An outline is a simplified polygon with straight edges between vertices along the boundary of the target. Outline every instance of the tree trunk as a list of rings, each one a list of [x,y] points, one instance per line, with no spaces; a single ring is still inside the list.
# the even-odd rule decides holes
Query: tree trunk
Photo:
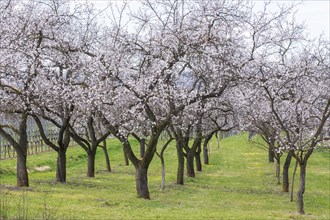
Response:
[[[56,181],[61,183],[65,183],[66,181],[66,149],[59,148],[58,152],[57,150],[58,155],[57,159],[56,176]]]
[[[300,176],[299,189],[297,195],[297,202],[298,210],[299,214],[305,214],[304,207],[303,195],[305,191],[305,186],[306,168],[306,163],[302,162],[299,163],[300,169]]]
[[[148,168],[143,166],[140,164],[136,169],[136,187],[137,195],[139,198],[150,199],[150,195],[148,187],[148,178],[147,176]]]
[[[248,131],[248,141],[249,143],[254,135],[254,132],[250,131]]]
[[[187,155],[187,176],[190,177],[195,177],[194,164],[194,160],[195,156],[197,153],[199,148],[201,147],[202,135],[200,131],[197,132],[197,136],[195,139],[191,148],[189,150],[188,143],[189,139],[188,138],[186,143]]]
[[[195,177],[194,164],[194,154],[190,154],[190,152],[187,156],[186,162],[187,166],[187,176],[190,177]]]
[[[208,150],[207,143],[206,146],[204,141],[203,148],[203,152],[204,164],[207,165],[209,164],[209,159]]]
[[[274,155],[275,157],[274,153],[273,148],[270,144],[269,146],[268,149],[268,155],[269,163],[274,163]]]
[[[123,152],[125,164],[127,166],[129,166],[129,159],[127,153],[126,153],[124,148],[123,147]]]
[[[202,166],[200,154],[201,154],[201,148],[202,142],[200,141],[196,151],[195,158],[196,166],[196,170],[201,172],[202,170]]]
[[[296,160],[296,161],[292,177],[291,192],[290,201],[293,202],[293,193],[294,189],[295,177],[298,164],[298,160]]]
[[[280,157],[276,158],[275,159],[275,165],[274,163],[275,169],[275,175],[277,179],[277,184],[280,184]]]
[[[27,168],[26,161],[27,163],[27,151],[28,147],[27,126],[27,117],[28,116],[24,115],[22,117],[22,121],[20,122],[19,131],[19,141],[17,149],[15,149],[17,154],[17,186],[20,187],[27,187],[29,186],[29,182]]]
[[[216,132],[217,146],[218,149],[220,149],[220,138],[221,132],[217,131],[219,132]]]
[[[177,140],[176,146],[177,150],[178,162],[177,176],[177,180],[176,183],[180,185],[183,185],[184,183],[184,156],[182,142]]]
[[[210,134],[205,137],[203,144],[203,150],[204,164],[209,164],[208,144],[212,137],[214,133],[214,132]],[[216,134],[218,133],[215,133],[217,138],[218,146],[219,149],[219,140],[218,137],[220,136]]]
[[[202,165],[201,161],[200,152],[198,153],[197,151],[197,154],[195,156],[196,166],[196,170],[201,172],[202,170]]]
[[[283,192],[289,192],[289,169],[293,153],[293,151],[289,151],[286,158],[283,168]]]
[[[29,187],[29,182],[27,168],[26,163],[27,159],[27,155],[26,152],[22,152],[21,149],[18,149],[17,152],[17,187]]]
[[[160,157],[161,163],[162,177],[161,186],[161,190],[164,190],[165,188],[165,164],[164,157],[162,156]]]
[[[87,153],[88,157],[88,164],[87,177],[95,177],[95,158],[96,152],[92,151],[88,151]]]
[[[106,162],[107,171],[110,172],[111,172],[111,168],[110,161],[107,149],[106,139],[105,141],[104,139],[103,143],[103,147],[102,147],[104,154]]]
[[[140,158],[143,158],[145,153],[145,140],[146,139],[142,138],[140,140]]]

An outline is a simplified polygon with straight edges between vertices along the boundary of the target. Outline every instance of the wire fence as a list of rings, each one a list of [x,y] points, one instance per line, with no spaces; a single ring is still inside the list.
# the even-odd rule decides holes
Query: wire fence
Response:
[[[51,148],[45,144],[35,123],[32,119],[29,119],[27,123],[28,146],[27,153],[28,155],[32,155],[50,151],[53,149]],[[0,160],[15,158],[16,158],[16,152],[14,148],[10,142],[0,134]],[[46,121],[42,121],[45,133],[49,140],[53,142],[54,143],[56,143],[58,136],[58,129],[50,123]],[[18,140],[18,135],[11,131],[7,129],[7,132],[16,140]],[[74,141],[70,141],[70,146],[72,146],[76,144]]]
[[[33,120],[29,118],[27,125],[28,145],[27,154],[32,155],[50,151],[53,149],[45,144],[41,136],[38,128]],[[16,152],[14,148],[9,141],[0,135],[0,160],[16,158]],[[42,122],[45,133],[49,140],[56,144],[58,136],[58,130],[55,126],[48,122],[43,120]],[[231,131],[227,132],[218,132],[216,136],[218,141],[221,139],[235,135],[239,132],[236,131]],[[7,129],[7,131],[13,136],[15,140],[18,140],[18,135],[14,135],[16,134]],[[163,132],[160,139],[167,139],[168,137],[167,133]],[[76,145],[76,141],[71,140],[69,146],[73,146]],[[13,124],[16,126],[18,125]]]

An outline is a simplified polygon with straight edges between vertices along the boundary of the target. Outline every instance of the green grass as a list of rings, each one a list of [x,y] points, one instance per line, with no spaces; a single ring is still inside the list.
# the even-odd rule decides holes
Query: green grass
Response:
[[[28,163],[30,186],[28,190],[14,188],[16,181],[15,167],[16,160],[6,160],[0,161],[0,175],[2,187],[0,204],[2,215],[6,215],[10,219],[24,218],[33,219],[330,219],[330,158],[329,151],[319,151],[312,155],[308,163],[307,172],[305,199],[305,217],[297,214],[296,202],[289,202],[289,194],[281,192],[281,185],[277,185],[272,165],[267,162],[267,152],[257,148],[248,142],[246,133],[221,140],[220,149],[218,149],[214,139],[211,145],[210,165],[203,166],[203,172],[198,172],[195,178],[186,178],[184,187],[175,184],[177,160],[174,142],[166,152],[166,191],[160,191],[161,172],[159,158],[155,157],[149,169],[149,185],[151,196],[151,201],[136,198],[135,188],[135,174],[133,165],[125,166],[120,143],[115,140],[108,140],[109,151],[113,173],[106,173],[104,156],[100,148],[98,152],[96,166],[96,178],[86,178],[87,164],[87,158],[84,151],[78,147],[70,148],[67,153],[67,184],[59,184],[55,182],[55,169],[56,153],[50,152],[28,157]],[[51,171],[39,172],[35,171],[35,167],[44,165],[51,166]],[[19,212],[24,207],[28,214]]]

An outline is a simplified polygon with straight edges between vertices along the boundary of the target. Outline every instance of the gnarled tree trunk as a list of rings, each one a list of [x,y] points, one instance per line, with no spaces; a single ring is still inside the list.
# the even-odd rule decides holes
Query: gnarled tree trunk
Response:
[[[274,167],[275,171],[275,175],[277,179],[277,184],[280,184],[280,157],[276,157],[278,158],[275,158],[275,162]]]
[[[204,164],[207,165],[209,164],[209,157],[207,143],[206,146],[204,141],[203,148],[203,152]]]
[[[145,167],[142,163],[137,167],[136,168],[136,187],[137,195],[139,198],[150,199],[150,195],[148,187],[148,178],[147,174],[148,170],[148,167]]]
[[[290,201],[293,202],[293,197],[294,187],[296,172],[298,165],[298,161],[297,159],[295,165],[294,170],[292,176],[291,192],[290,195]]]
[[[195,156],[196,168],[197,171],[201,172],[202,170],[202,166],[200,154],[201,154],[201,140],[197,148]]]
[[[164,190],[165,188],[165,173],[166,175],[165,170],[165,163],[163,155],[161,158],[160,156],[161,164],[162,176],[161,174],[162,178],[161,185],[161,190]]]
[[[220,149],[220,140],[221,132],[219,131],[215,133],[217,142],[217,148]]]
[[[20,122],[19,131],[19,140],[18,147],[16,147],[17,159],[17,186],[20,187],[27,187],[29,186],[29,182],[27,168],[26,161],[27,163],[27,150],[28,146],[27,127],[27,115],[23,115],[22,117],[22,121]]]
[[[17,151],[17,187],[29,187],[29,182],[27,168],[26,164],[27,160],[27,153],[21,151],[23,150],[19,149]]]
[[[61,183],[65,183],[66,181],[66,152],[70,142],[70,132],[68,127],[70,118],[68,115],[63,122],[62,126],[59,126],[60,130],[58,134],[57,141],[57,146],[54,142],[54,138],[50,136],[47,137],[42,124],[39,118],[35,115],[33,117],[39,129],[40,134],[44,143],[57,152],[58,156],[57,155],[56,176],[56,181]]]
[[[88,158],[88,162],[87,177],[95,177],[95,160],[96,150],[94,151],[90,150],[87,152]]]
[[[197,171],[201,172],[202,170],[202,165],[201,161],[200,152],[199,153],[197,152],[195,156],[196,167],[196,171]]]
[[[61,183],[65,183],[66,181],[66,150],[67,149],[59,148],[57,152],[58,156],[57,157],[56,176],[56,181]]]
[[[190,177],[195,177],[194,164],[194,154],[190,153],[189,152],[186,159],[187,171],[187,176]]]
[[[305,214],[304,207],[303,195],[305,191],[305,186],[306,168],[306,164],[305,162],[301,162],[299,163],[300,169],[300,176],[299,189],[297,195],[297,202],[298,210],[299,214]]]
[[[109,156],[107,149],[107,147],[106,140],[103,140],[103,147],[102,147],[104,154],[106,162],[106,167],[108,172],[111,172],[111,166]]]
[[[161,190],[164,190],[165,188],[165,174],[166,176],[165,170],[165,166],[164,153],[166,149],[170,143],[173,139],[173,138],[169,132],[168,130],[169,136],[169,138],[163,146],[160,152],[161,153],[156,152],[157,156],[160,158],[161,162],[161,174],[162,178],[161,185]]]
[[[123,148],[124,161],[126,166],[129,166],[129,160],[128,156]]]
[[[140,140],[140,158],[143,158],[145,153],[145,140],[146,139],[142,138]]]
[[[293,155],[293,151],[289,151],[286,158],[283,168],[283,192],[289,192],[289,169],[291,161]]]
[[[268,157],[269,163],[274,163],[274,159],[275,155],[274,154],[273,148],[270,144],[268,147]]]
[[[216,132],[213,132],[211,133],[205,137],[203,144],[203,150],[204,164],[209,164],[209,155],[208,144],[212,137],[214,133],[217,134]],[[218,139],[218,135],[216,135],[218,144],[219,145]]]
[[[176,140],[176,145],[178,161],[177,178],[176,183],[180,185],[183,185],[184,183],[184,157],[182,141],[180,140]]]
[[[198,147],[202,146],[201,145],[202,136],[201,132],[197,132],[197,136],[194,141],[192,147],[189,149],[187,145],[189,140],[187,139],[186,143],[185,143],[187,147],[185,148],[188,150],[187,155],[187,161],[186,159],[187,167],[187,176],[190,177],[195,177],[194,164],[194,159],[197,152]]]

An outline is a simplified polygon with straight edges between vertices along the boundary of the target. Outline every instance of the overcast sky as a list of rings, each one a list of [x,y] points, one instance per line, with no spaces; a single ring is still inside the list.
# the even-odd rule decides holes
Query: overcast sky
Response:
[[[305,1],[300,5],[298,7],[299,11],[297,13],[297,20],[302,21],[304,21],[307,26],[308,29],[311,37],[317,37],[322,33],[324,33],[328,40],[330,36],[330,1],[328,0],[322,0],[324,1],[316,0],[307,0],[309,1]],[[292,1],[288,1],[286,2],[290,2]]]
[[[296,15],[297,20],[300,21],[305,22],[309,36],[313,38],[317,37],[323,33],[327,39],[330,39],[330,0],[305,0],[297,7],[298,11]],[[97,8],[102,8],[106,6],[110,2],[120,2],[123,0],[89,0],[94,3]],[[289,4],[293,2],[293,0],[279,0],[277,1],[273,1],[274,3],[278,2],[283,3],[287,3]],[[262,3],[265,0],[254,0],[255,3],[258,4]],[[131,0],[133,2],[138,2],[138,0]],[[295,2],[300,2],[299,0]],[[126,0],[129,2],[130,0]]]

